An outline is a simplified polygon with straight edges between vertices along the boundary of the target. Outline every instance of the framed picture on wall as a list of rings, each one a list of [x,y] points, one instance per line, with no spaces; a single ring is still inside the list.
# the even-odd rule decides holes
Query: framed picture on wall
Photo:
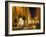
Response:
[[[5,34],[6,36],[10,36],[23,35],[27,35],[40,34],[44,34],[45,32],[45,4],[44,3],[36,2],[29,2],[15,1],[5,1]]]

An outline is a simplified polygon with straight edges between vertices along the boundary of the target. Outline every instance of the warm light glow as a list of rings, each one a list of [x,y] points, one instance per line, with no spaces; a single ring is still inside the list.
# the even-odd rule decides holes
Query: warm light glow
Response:
[[[19,20],[19,24],[21,25],[25,24],[22,22],[24,22],[21,17]]]
[[[29,19],[28,24],[31,24],[31,20],[30,21]]]
[[[20,18],[20,21],[22,21],[22,18]]]
[[[39,24],[39,19],[38,22]]]
[[[32,23],[35,23],[34,19],[33,21],[32,19]]]

